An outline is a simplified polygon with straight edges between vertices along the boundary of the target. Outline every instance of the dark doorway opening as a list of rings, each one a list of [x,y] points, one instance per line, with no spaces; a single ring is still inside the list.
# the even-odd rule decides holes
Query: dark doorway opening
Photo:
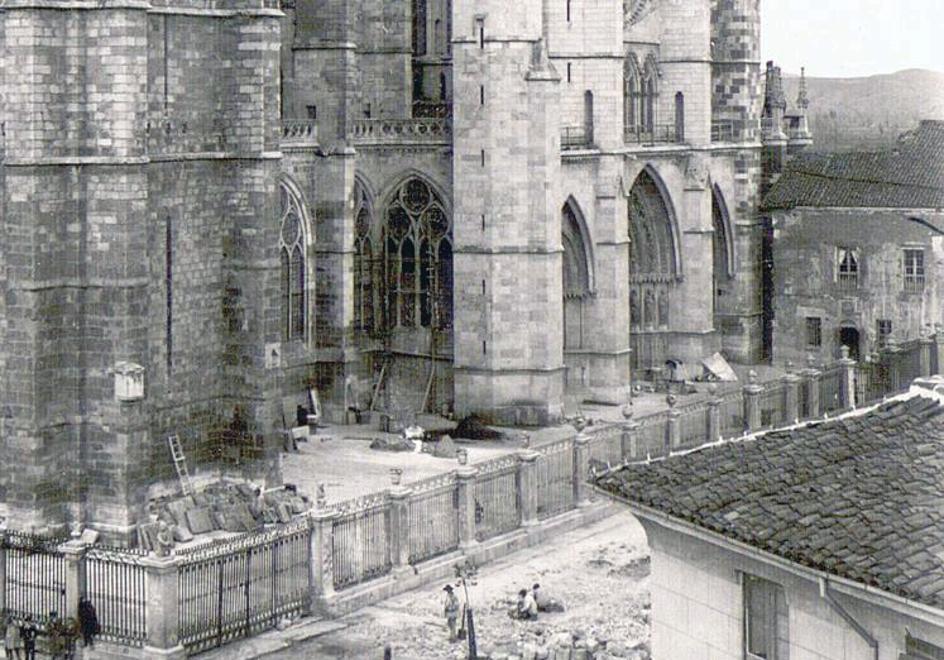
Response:
[[[860,354],[860,334],[857,328],[853,327],[842,327],[840,330],[840,345],[845,346],[849,348],[849,357],[854,360],[859,360]]]

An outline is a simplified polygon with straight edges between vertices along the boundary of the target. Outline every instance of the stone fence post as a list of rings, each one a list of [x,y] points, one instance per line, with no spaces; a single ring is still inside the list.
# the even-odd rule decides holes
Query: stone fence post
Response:
[[[625,421],[622,427],[621,442],[621,453],[623,462],[634,460],[638,457],[639,453],[638,442],[640,425],[632,419],[632,413],[627,414],[625,411],[624,416]]]
[[[579,432],[575,439],[574,446],[574,468],[575,500],[577,507],[587,507],[590,503],[590,491],[587,482],[590,476],[590,442],[589,437]]]
[[[934,351],[933,368],[933,372],[937,374],[944,374],[944,327],[940,324],[935,324],[933,338],[934,346],[932,350]]]
[[[179,559],[174,556],[162,557],[151,555],[141,560],[146,570],[146,604],[147,640],[144,650],[146,657],[177,660],[185,658],[187,654],[179,639],[178,612],[179,608],[178,585]]]
[[[680,420],[681,414],[676,408],[677,400],[677,396],[669,393],[666,397],[666,401],[669,407],[666,428],[666,439],[665,456],[671,455],[672,450],[677,449],[681,444],[681,429]]]
[[[72,617],[78,619],[78,601],[85,593],[86,578],[85,573],[85,557],[87,545],[75,538],[60,545],[57,550],[64,555],[65,563],[65,611],[58,614],[62,618]]]
[[[708,435],[707,440],[710,444],[722,440],[721,419],[721,409],[722,399],[717,395],[718,389],[717,384],[713,383],[709,387],[709,396],[707,413],[708,415],[708,423],[707,421]]]
[[[412,493],[412,488],[400,486],[399,473],[392,472],[394,483],[389,492],[390,520],[390,557],[392,564],[392,572],[395,576],[406,572],[413,573],[409,563],[410,553],[409,541],[410,537],[409,504],[409,498]]]
[[[762,426],[762,422],[760,400],[760,395],[764,392],[764,387],[758,383],[758,377],[756,371],[750,370],[748,377],[748,384],[743,387],[745,427],[750,432],[757,432]]]
[[[920,354],[920,376],[927,377],[932,375],[932,351],[934,348],[934,340],[929,334],[925,333],[919,338]]]
[[[6,590],[7,581],[6,578],[6,532],[5,529],[0,532],[0,612],[6,612],[7,607]]]
[[[536,462],[539,454],[532,450],[518,451],[519,462],[518,467],[519,473],[518,486],[519,490],[518,495],[521,508],[521,519],[523,527],[532,527],[538,525],[537,506]]]
[[[838,363],[840,367],[840,405],[841,409],[846,409],[855,408],[857,403],[856,399],[855,382],[856,361],[851,359],[849,347],[843,345],[841,348],[841,357]]]
[[[457,490],[459,546],[461,550],[466,550],[476,545],[475,495],[474,488],[478,470],[474,467],[467,465],[467,454],[465,449],[461,449],[457,451],[460,466],[456,473],[456,484]]]
[[[787,372],[783,379],[785,390],[785,406],[784,417],[785,423],[790,424],[798,423],[800,415],[799,406],[799,390],[801,379],[794,371],[792,362],[787,362],[786,366]]]
[[[311,573],[310,582],[314,591],[312,601],[324,607],[328,605],[335,595],[334,582],[334,572],[332,552],[333,544],[333,524],[341,515],[334,509],[320,508],[313,512],[311,516],[312,525],[311,546]]]
[[[807,385],[807,415],[809,419],[815,419],[819,417],[820,413],[820,383],[821,373],[816,367],[816,358],[812,354],[807,357],[807,368],[802,373]]]
[[[901,368],[900,361],[900,350],[894,340],[890,339],[882,351],[882,358],[886,365],[886,372],[888,380],[888,393],[895,393],[899,391],[901,386],[900,381]]]

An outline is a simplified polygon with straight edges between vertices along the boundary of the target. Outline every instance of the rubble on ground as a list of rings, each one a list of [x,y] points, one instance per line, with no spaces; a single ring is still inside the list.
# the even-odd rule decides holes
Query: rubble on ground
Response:
[[[371,441],[370,448],[374,450],[397,452],[413,452],[415,449],[415,444],[413,440],[397,435],[398,436],[389,435],[391,436],[378,437]]]
[[[487,426],[482,418],[476,415],[470,415],[459,422],[452,434],[454,438],[472,440],[496,440],[502,438],[502,433]]]
[[[149,502],[150,522],[139,525],[139,545],[146,550],[157,549],[156,533],[163,522],[170,530],[175,543],[188,543],[201,535],[221,531],[233,533],[244,533],[261,531],[265,525],[290,522],[295,515],[303,513],[311,507],[307,497],[288,487],[263,493],[257,485],[246,483],[219,482],[191,495],[166,496]]]

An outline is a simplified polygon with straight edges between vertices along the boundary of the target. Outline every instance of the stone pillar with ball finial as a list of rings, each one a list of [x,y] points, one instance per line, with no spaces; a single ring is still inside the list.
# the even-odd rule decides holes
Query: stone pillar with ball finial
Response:
[[[403,470],[395,467],[390,469],[391,487],[388,492],[390,505],[390,545],[391,559],[393,563],[392,571],[395,576],[407,572],[411,573],[409,540],[410,536],[409,505],[409,498],[413,490],[401,485]]]
[[[675,408],[678,400],[676,394],[671,393],[666,396],[666,402],[668,406],[668,411],[666,429],[666,443],[665,452],[667,456],[675,449],[681,445],[681,428],[680,421],[681,413]]]
[[[750,369],[748,376],[748,383],[743,387],[745,428],[749,432],[755,432],[761,429],[762,425],[762,418],[760,400],[761,395],[765,388],[759,383],[757,372]]]
[[[721,405],[722,401],[718,394],[718,385],[715,383],[711,383],[708,388],[709,398],[707,403],[708,407],[708,435],[707,440],[710,444],[722,440],[721,413]]]
[[[334,570],[332,554],[334,527],[334,522],[341,516],[335,508],[328,506],[324,484],[318,484],[316,490],[316,499],[315,508],[311,513],[312,532],[311,537],[311,559],[310,564],[311,570],[310,583],[312,587],[312,602],[324,612],[329,608],[336,594],[334,584]]]
[[[457,450],[457,461],[459,466],[456,472],[456,478],[459,530],[459,547],[464,551],[477,545],[476,532],[475,505],[475,481],[478,471],[475,467],[468,464],[468,453],[466,449],[461,448]]]
[[[815,355],[811,354],[807,357],[807,367],[802,374],[806,382],[806,417],[810,419],[815,419],[819,417],[820,413],[820,386],[821,372],[817,367],[817,360]]]
[[[795,372],[794,365],[790,360],[785,365],[786,374],[783,378],[784,388],[784,401],[785,405],[784,412],[784,424],[796,424],[799,420],[799,390],[801,379]]]
[[[856,361],[850,358],[850,350],[848,346],[843,345],[841,348],[841,357],[838,362],[840,369],[840,405],[841,409],[848,409],[856,407],[855,387],[855,379]]]
[[[637,459],[639,454],[638,442],[639,432],[639,425],[634,419],[634,411],[631,403],[626,403],[622,409],[622,415],[624,420],[622,425],[621,444],[621,456],[623,461],[633,461]]]

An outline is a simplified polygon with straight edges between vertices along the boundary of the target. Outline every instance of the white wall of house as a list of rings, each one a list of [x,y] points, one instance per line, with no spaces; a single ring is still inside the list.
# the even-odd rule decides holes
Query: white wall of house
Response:
[[[776,660],[873,660],[872,649],[820,596],[818,583],[812,574],[806,578],[681,532],[641,519],[647,533],[652,553],[652,647],[654,660],[744,660],[744,626],[741,572],[771,581],[783,586],[788,608],[787,657]],[[914,637],[944,648],[944,614],[937,625],[885,606],[876,596],[871,602],[840,593],[835,586],[831,591],[845,608],[879,643],[879,660],[898,660],[905,651],[906,631]]]

